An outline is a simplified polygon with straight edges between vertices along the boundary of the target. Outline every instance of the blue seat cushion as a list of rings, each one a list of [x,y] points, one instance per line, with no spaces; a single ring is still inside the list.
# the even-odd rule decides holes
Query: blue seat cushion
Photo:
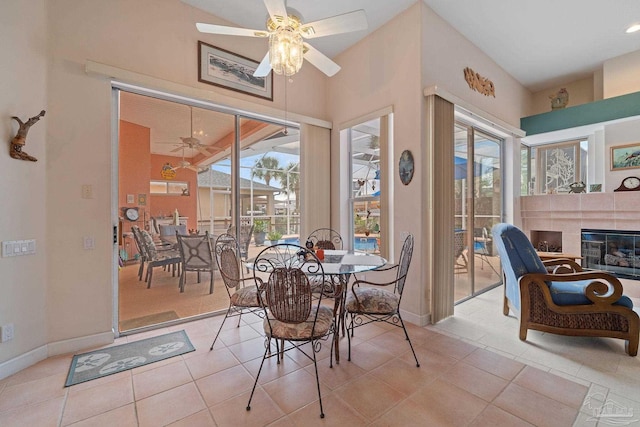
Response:
[[[552,281],[549,287],[552,299],[555,304],[560,306],[575,305],[592,304],[591,300],[586,297],[585,292],[586,287],[593,281],[591,280],[580,280],[582,281],[568,282],[560,282]],[[633,310],[633,303],[628,296],[623,295],[614,305],[620,305]]]

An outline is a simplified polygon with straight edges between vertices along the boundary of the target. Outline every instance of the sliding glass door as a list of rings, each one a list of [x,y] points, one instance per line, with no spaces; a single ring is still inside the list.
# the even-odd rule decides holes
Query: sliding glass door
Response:
[[[503,201],[501,178],[501,166],[502,140],[498,138],[482,132],[473,126],[458,122],[455,126],[455,178],[454,182],[455,204],[454,255],[455,301],[460,302],[486,290],[500,283],[499,260],[494,249],[491,234],[491,227],[501,220]]]

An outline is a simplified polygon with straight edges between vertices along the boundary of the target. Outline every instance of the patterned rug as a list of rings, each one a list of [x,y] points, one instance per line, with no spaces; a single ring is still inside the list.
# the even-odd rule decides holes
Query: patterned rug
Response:
[[[73,356],[65,387],[113,374],[190,352],[196,351],[185,331],[183,330],[175,332],[116,346],[109,347]]]

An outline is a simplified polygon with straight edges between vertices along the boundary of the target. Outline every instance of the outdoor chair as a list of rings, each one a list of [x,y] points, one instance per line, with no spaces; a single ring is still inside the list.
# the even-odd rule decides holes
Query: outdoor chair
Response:
[[[248,250],[254,228],[254,224],[242,224],[240,228],[239,234],[238,234],[234,225],[230,225],[227,231],[227,233],[234,236],[238,242],[240,250],[240,258],[244,261],[246,261],[248,256]]]
[[[322,264],[312,251],[297,245],[287,244],[277,244],[265,249],[256,257],[253,267],[256,280],[261,277],[268,276],[264,288],[264,298],[260,297],[264,307],[264,316],[263,326],[267,339],[273,339],[282,343],[275,354],[271,354],[267,345],[264,353],[246,409],[251,410],[251,402],[265,359],[276,356],[279,364],[284,358],[282,353],[296,349],[313,361],[320,407],[320,417],[324,418],[316,355],[321,350],[321,341],[328,340],[332,334],[330,358],[330,366],[332,366],[333,345],[335,344],[335,321],[333,308],[322,303],[323,297],[322,293],[313,295],[307,274],[324,276]]]
[[[214,248],[215,257],[221,276],[229,297],[229,306],[222,323],[214,339],[210,349],[212,350],[227,318],[230,317],[238,316],[238,328],[240,324],[242,314],[251,313],[261,315],[265,312],[261,309],[258,294],[258,289],[263,287],[262,281],[254,277],[244,277],[242,268],[238,243],[234,236],[230,234],[222,234],[217,238]]]
[[[343,240],[340,234],[336,231],[332,229],[328,228],[319,228],[310,233],[307,240],[313,243],[314,247],[318,249],[337,250],[343,249]]]
[[[132,226],[131,228],[134,239],[135,244],[138,251],[139,255],[140,264],[138,272],[138,280],[142,281],[143,272],[145,263],[149,261],[146,252],[147,252],[143,246],[142,239],[142,235],[140,230],[138,226]],[[171,245],[159,244],[154,241],[155,247],[156,245],[156,250],[160,252],[172,249]]]
[[[347,317],[348,360],[351,360],[351,339],[354,335],[355,328],[374,322],[384,322],[403,329],[405,337],[408,342],[416,362],[416,367],[420,366],[415,352],[400,313],[400,305],[413,252],[414,238],[410,233],[405,240],[400,255],[399,262],[390,267],[376,270],[381,271],[397,270],[395,279],[389,282],[373,282],[359,279],[354,281],[351,291],[347,291],[345,307]]]
[[[466,230],[456,230],[454,233],[454,273],[463,273],[468,271],[468,260],[466,252],[465,254],[466,244],[465,240],[466,238]]]
[[[158,251],[151,235],[145,230],[140,230],[140,233],[143,251],[145,251],[145,256],[147,260],[147,271],[145,279],[147,283],[147,288],[151,288],[153,273],[153,269],[160,266],[172,269],[172,275],[175,276],[176,271],[180,274],[181,257],[178,251],[174,250],[168,250]]]
[[[182,261],[182,270],[179,283],[180,293],[184,292],[187,272],[197,272],[197,282],[200,283],[201,273],[208,272],[210,276],[210,287],[209,294],[213,293],[214,285],[214,261],[211,246],[210,237],[207,231],[204,235],[181,235],[176,232],[177,243]]]
[[[542,261],[529,240],[521,230],[511,224],[501,223],[492,228],[493,239],[501,259],[505,288],[503,314],[508,316],[510,307],[520,318],[519,339],[526,340],[528,329],[563,335],[576,336],[611,337],[625,340],[625,351],[631,356],[637,356],[639,337],[639,317],[633,310],[633,302],[623,294],[623,287],[617,278],[603,271],[583,271],[580,265],[569,259],[561,259]]]
[[[489,247],[492,243],[492,240],[486,227],[482,227],[474,230],[474,254],[480,257],[481,261],[481,269],[485,269],[484,268],[485,261],[489,266],[498,276],[500,275],[493,265],[489,259],[490,254]]]

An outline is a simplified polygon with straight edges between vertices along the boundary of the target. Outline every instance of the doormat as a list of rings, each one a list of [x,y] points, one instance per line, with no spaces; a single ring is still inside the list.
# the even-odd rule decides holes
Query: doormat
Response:
[[[124,371],[190,352],[196,351],[185,331],[179,331],[129,343],[97,350],[73,356],[65,387]]]
[[[120,331],[124,331],[139,328],[146,326],[153,325],[173,320],[179,319],[179,317],[175,311],[168,311],[164,312],[158,313],[131,319],[120,321]]]

